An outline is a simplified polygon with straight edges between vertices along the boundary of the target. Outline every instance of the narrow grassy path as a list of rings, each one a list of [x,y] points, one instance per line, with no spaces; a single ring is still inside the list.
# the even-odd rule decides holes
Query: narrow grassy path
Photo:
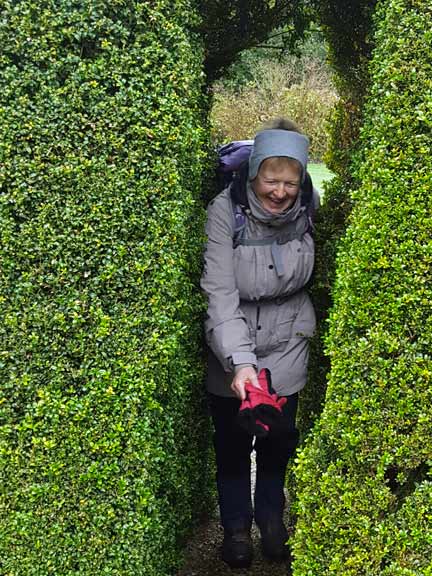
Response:
[[[222,530],[219,526],[217,518],[211,518],[208,522],[199,527],[187,547],[185,564],[176,576],[219,576],[223,575],[252,576],[288,576],[290,572],[288,563],[278,563],[270,562],[263,558],[261,552],[259,542],[259,534],[255,526],[252,528],[252,536],[254,544],[254,559],[251,568],[247,570],[231,570],[220,558],[219,553],[219,549],[223,534]]]

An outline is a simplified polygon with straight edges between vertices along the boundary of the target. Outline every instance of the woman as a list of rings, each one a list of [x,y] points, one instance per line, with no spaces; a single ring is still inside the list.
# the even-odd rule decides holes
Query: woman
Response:
[[[224,529],[222,557],[231,567],[249,567],[253,554],[250,530],[253,517],[260,530],[263,553],[270,559],[279,560],[285,558],[287,534],[283,521],[285,499],[283,490],[287,464],[297,445],[298,433],[295,427],[298,393],[305,384],[307,375],[308,341],[315,328],[315,314],[305,287],[311,276],[314,263],[314,244],[311,234],[310,209],[305,203],[301,185],[305,182],[309,140],[291,124],[281,121],[273,128],[263,130],[257,134],[246,171],[247,178],[236,180],[209,204],[206,228],[207,242],[204,257],[205,262],[201,285],[209,300],[205,330],[210,350],[207,383],[210,408],[215,430],[214,438],[221,523]],[[287,399],[282,416],[266,438],[254,438],[239,426],[237,417],[247,381],[258,387],[257,374],[261,368],[269,368],[273,387],[278,395]],[[243,187],[248,206],[241,238],[233,243],[234,234],[232,186]],[[251,502],[250,459],[252,447],[256,452],[257,469],[253,511]],[[317,204],[317,196],[314,190],[313,204]]]

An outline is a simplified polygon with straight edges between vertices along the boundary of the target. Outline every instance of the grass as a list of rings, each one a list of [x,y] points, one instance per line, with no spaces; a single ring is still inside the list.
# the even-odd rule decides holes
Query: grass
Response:
[[[333,173],[328,169],[324,163],[309,163],[307,168],[310,175],[311,175],[312,181],[315,187],[318,191],[323,192],[323,182],[328,180],[333,177]]]

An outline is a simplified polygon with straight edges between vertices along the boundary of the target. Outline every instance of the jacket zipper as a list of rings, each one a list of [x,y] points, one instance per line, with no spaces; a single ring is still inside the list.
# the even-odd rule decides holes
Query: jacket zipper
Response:
[[[261,326],[259,325],[260,311],[260,307],[261,306],[257,305],[256,316],[256,329],[259,330],[261,329]]]

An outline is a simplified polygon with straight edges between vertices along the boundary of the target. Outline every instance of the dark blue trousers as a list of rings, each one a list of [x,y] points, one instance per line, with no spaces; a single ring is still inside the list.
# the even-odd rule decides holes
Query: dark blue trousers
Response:
[[[287,402],[283,408],[282,416],[266,438],[254,438],[239,425],[237,419],[240,403],[239,399],[222,397],[209,394],[209,405],[214,427],[214,443],[216,458],[219,505],[222,525],[226,530],[249,529],[254,518],[259,527],[272,518],[282,518],[285,503],[284,490],[285,475],[288,461],[293,454],[298,442],[298,430],[294,427],[298,402],[298,393],[287,397]],[[254,512],[252,507],[251,486],[251,453],[254,448],[256,453],[256,481],[254,499]]]

